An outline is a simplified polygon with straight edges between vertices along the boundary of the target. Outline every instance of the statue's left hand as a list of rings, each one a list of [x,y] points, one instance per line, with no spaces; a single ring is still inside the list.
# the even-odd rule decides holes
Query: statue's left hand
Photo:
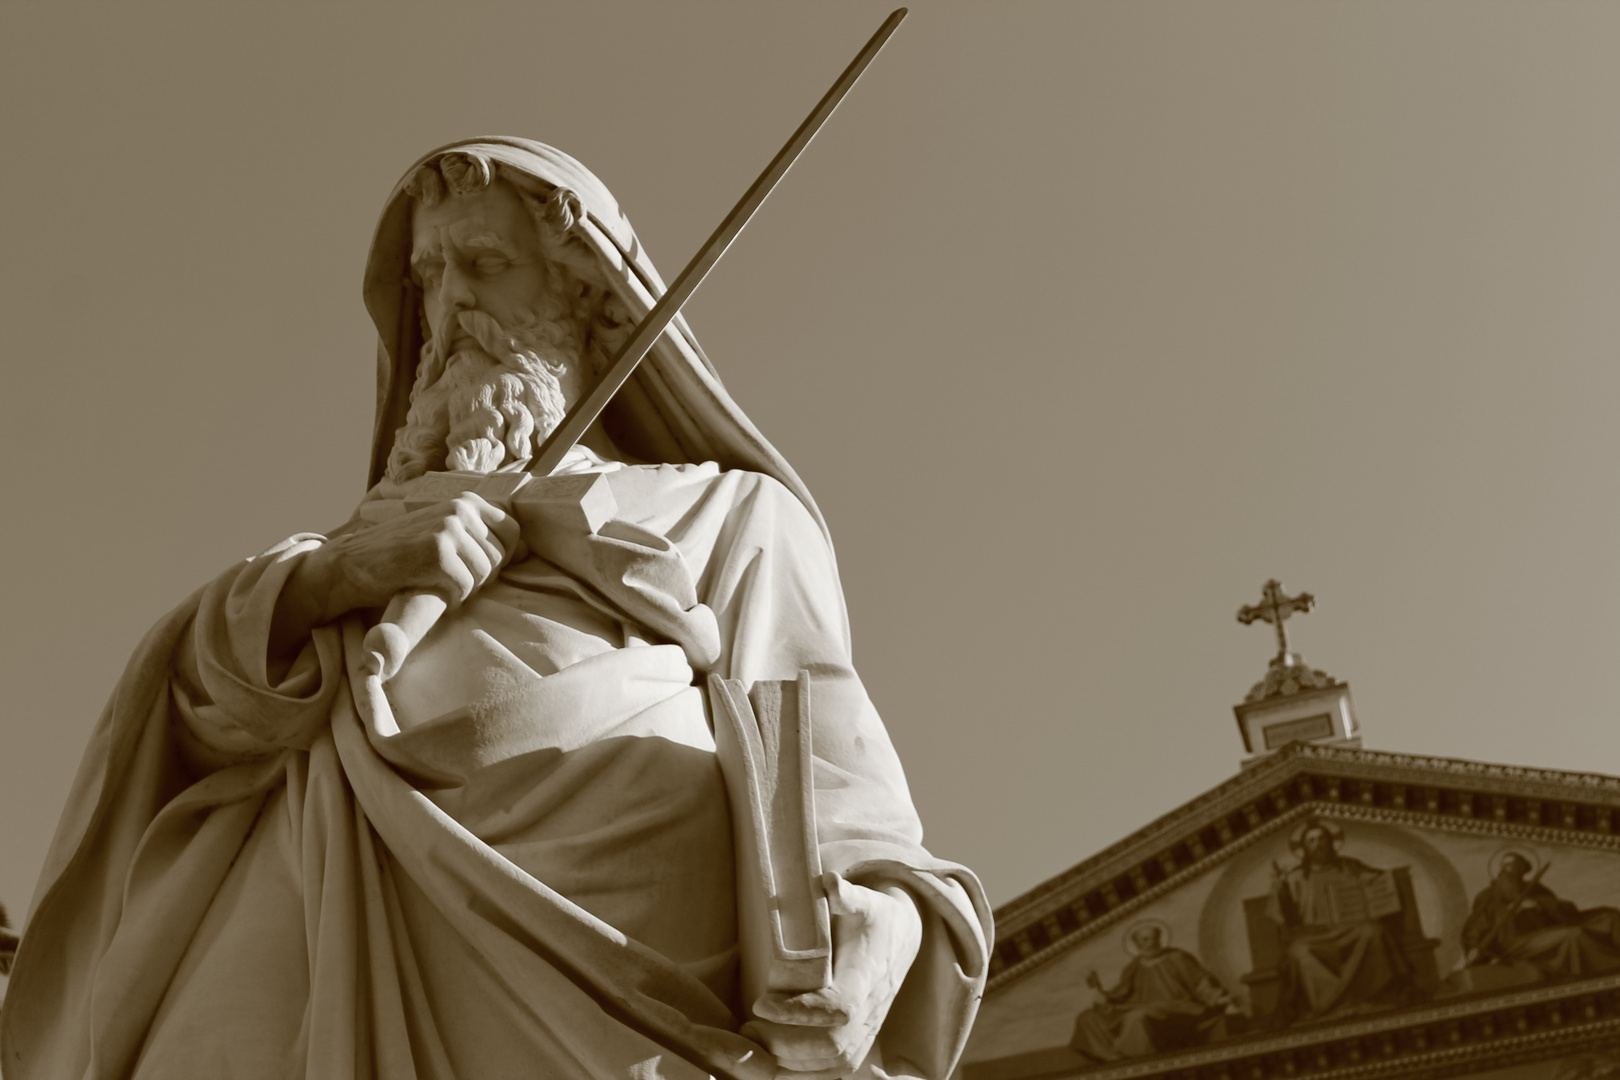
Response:
[[[868,888],[828,874],[833,946],[832,983],[822,990],[793,995],[767,993],[754,1004],[755,1019],[744,1025],[743,1032],[768,1048],[783,1068],[778,1076],[795,1080],[834,1080],[852,1075],[866,1058],[921,944],[922,920],[915,903],[905,890],[891,885]]]

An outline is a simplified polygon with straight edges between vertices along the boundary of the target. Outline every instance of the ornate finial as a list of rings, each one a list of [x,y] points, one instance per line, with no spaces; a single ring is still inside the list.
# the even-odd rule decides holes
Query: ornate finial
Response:
[[[1309,612],[1314,605],[1314,595],[1303,592],[1291,598],[1286,595],[1281,583],[1275,579],[1270,579],[1264,585],[1262,602],[1257,605],[1244,605],[1237,613],[1237,620],[1244,625],[1249,625],[1256,621],[1262,621],[1274,625],[1278,644],[1278,655],[1269,662],[1275,667],[1292,665],[1296,660],[1290,652],[1285,622],[1292,614]]]
[[[1261,620],[1275,627],[1278,654],[1269,661],[1265,677],[1251,688],[1243,703],[1233,708],[1247,751],[1259,757],[1297,741],[1339,746],[1360,746],[1360,740],[1347,685],[1304,662],[1302,657],[1290,652],[1285,623],[1290,616],[1311,611],[1315,598],[1307,592],[1288,597],[1281,583],[1273,578],[1264,584],[1261,603],[1240,608],[1236,619],[1245,626]]]

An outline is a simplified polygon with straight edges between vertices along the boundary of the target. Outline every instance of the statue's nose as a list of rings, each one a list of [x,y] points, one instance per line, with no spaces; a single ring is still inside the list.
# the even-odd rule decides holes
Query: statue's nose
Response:
[[[474,308],[477,301],[476,293],[468,275],[456,267],[447,267],[442,278],[440,299],[446,310],[452,312]]]

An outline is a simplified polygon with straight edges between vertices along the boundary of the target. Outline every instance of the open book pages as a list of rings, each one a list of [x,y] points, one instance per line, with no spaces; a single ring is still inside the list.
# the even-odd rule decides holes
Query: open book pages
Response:
[[[1332,922],[1334,926],[1380,918],[1398,913],[1403,909],[1393,874],[1384,872],[1363,880],[1345,880],[1334,882],[1329,891]]]

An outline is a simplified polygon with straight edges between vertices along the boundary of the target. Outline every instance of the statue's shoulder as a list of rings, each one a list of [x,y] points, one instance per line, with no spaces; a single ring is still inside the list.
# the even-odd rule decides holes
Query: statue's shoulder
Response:
[[[698,464],[631,465],[607,474],[620,517],[680,542],[685,549],[694,545],[718,551],[737,545],[768,548],[801,564],[831,565],[831,547],[817,517],[786,484],[766,474],[742,469],[726,469],[711,461]]]
[[[621,505],[654,505],[666,507],[672,504],[720,503],[741,505],[754,500],[763,500],[773,503],[784,500],[798,505],[798,500],[786,486],[767,474],[740,469],[724,469],[714,461],[700,463],[631,464],[606,474],[613,490]]]

